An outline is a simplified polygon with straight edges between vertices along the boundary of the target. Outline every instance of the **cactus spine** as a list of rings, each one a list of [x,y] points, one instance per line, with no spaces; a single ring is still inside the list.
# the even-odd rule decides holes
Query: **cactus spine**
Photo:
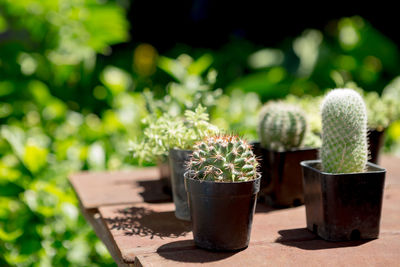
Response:
[[[299,147],[303,141],[307,125],[305,116],[303,110],[300,108],[295,106],[277,102],[277,103],[271,102],[273,103],[266,104],[262,109],[260,113],[259,124],[259,133],[261,146],[271,150],[290,150],[288,149]]]
[[[220,182],[227,182],[248,181],[258,178],[258,174],[257,169],[258,163],[255,156],[252,151],[250,145],[244,140],[236,136],[230,135],[219,135],[207,137],[202,141],[198,142],[194,147],[194,151],[187,165],[188,170],[194,179],[205,180]]]
[[[322,147],[320,153],[322,164],[322,168],[324,172],[333,173],[343,173],[364,172],[368,157],[367,130],[367,116],[365,103],[360,95],[355,91],[351,89],[335,89],[327,94],[322,104]]]

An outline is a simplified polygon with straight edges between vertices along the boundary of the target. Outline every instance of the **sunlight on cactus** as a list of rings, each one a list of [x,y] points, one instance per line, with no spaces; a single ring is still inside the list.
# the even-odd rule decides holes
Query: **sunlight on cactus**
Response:
[[[322,138],[322,147],[320,153],[323,171],[330,173],[345,173],[364,172],[368,157],[367,130],[367,113],[365,104],[361,96],[355,91],[351,89],[335,89],[328,93],[322,104],[322,125],[323,129]]]
[[[264,106],[260,112],[259,127],[259,133],[261,145],[263,147],[272,150],[287,150],[293,148],[299,147],[302,143],[306,130],[307,124],[304,112],[298,107],[278,102],[273,102]]]
[[[206,137],[204,140],[199,142],[195,145],[193,154],[187,165],[188,170],[194,179],[222,182],[226,182],[247,181],[255,179],[258,177],[257,169],[258,163],[255,156],[252,151],[251,147],[245,140],[233,135],[218,135],[216,136]]]

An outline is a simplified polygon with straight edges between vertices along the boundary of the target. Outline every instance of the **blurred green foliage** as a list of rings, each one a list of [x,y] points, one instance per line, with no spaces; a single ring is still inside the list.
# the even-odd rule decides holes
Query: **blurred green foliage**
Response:
[[[374,99],[383,91],[393,99],[399,99],[400,85],[397,77],[400,63],[398,47],[360,17],[345,18],[329,24],[325,31],[307,30],[294,40],[287,40],[278,48],[264,48],[243,40],[234,40],[219,50],[194,49],[181,45],[162,56],[149,44],[135,44],[135,50],[113,51],[113,45],[129,41],[129,24],[125,17],[127,1],[63,0],[0,0],[0,262],[0,266],[116,266],[109,254],[80,214],[77,200],[67,180],[68,174],[82,170],[108,170],[134,167],[139,163],[130,157],[127,148],[128,141],[142,138],[145,125],[142,120],[150,114],[168,112],[171,116],[182,115],[185,109],[194,109],[199,102],[208,108],[211,122],[223,130],[236,132],[252,140],[257,139],[256,127],[259,107],[269,99],[284,98],[288,93],[297,96],[310,95],[310,103],[315,103],[311,96],[321,95],[327,89],[352,80],[367,91],[374,91]],[[400,122],[396,121],[388,128],[386,150],[400,154]],[[316,105],[304,109],[316,115]],[[319,123],[313,120],[312,129],[317,128]]]
[[[129,84],[124,80],[123,71],[112,67],[104,68],[100,76],[95,69],[98,53],[111,54],[111,45],[126,41],[128,37],[128,23],[125,18],[125,10],[114,3],[100,4],[96,1],[35,1],[31,0],[13,1],[0,0],[0,120],[1,124],[0,141],[0,266],[115,266],[110,255],[80,214],[77,200],[66,178],[72,172],[84,169],[116,169],[126,163],[125,152],[114,153],[115,150],[123,151],[129,135],[137,134],[140,130],[140,119],[145,112],[143,96],[128,90]]]

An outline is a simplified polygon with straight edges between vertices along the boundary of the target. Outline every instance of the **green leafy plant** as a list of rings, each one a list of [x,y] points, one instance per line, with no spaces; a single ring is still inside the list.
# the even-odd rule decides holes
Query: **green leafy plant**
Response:
[[[245,140],[233,135],[218,135],[214,136],[208,136],[194,146],[194,151],[191,158],[187,164],[187,168],[194,179],[205,180],[220,182],[236,182],[252,180],[258,178],[258,172],[257,171],[258,163],[255,156],[252,151],[251,147]]]
[[[158,67],[171,76],[175,80],[167,84],[165,96],[160,99],[155,97],[155,94],[149,90],[143,91],[147,102],[147,108],[149,112],[158,116],[166,112],[176,115],[182,115],[185,110],[189,109],[193,109],[200,104],[208,108],[212,107],[216,104],[216,100],[222,95],[222,89],[218,88],[214,89],[218,72],[214,69],[209,69],[213,59],[209,54],[205,54],[196,60],[186,54],[182,54],[177,59],[173,59],[163,56],[159,58]],[[203,74],[208,70],[204,78]]]
[[[368,124],[368,128],[372,130],[382,131],[389,127],[391,123],[395,121],[398,116],[396,115],[398,107],[400,103],[398,99],[386,96],[385,95],[381,96],[376,92],[367,92],[363,97],[367,108]]]
[[[237,133],[249,140],[253,140],[257,139],[257,124],[259,111],[262,105],[259,95],[253,92],[246,93],[238,89],[233,91],[229,94],[225,94],[217,99],[215,107],[211,109],[211,121],[220,128]]]
[[[280,102],[270,102],[263,107],[260,112],[259,125],[259,133],[261,146],[271,150],[287,150],[298,147],[301,145],[306,132],[306,128],[307,124],[305,115],[303,110],[296,106],[290,105]]]
[[[329,92],[324,99],[322,106],[322,125],[323,129],[322,136],[322,145],[320,153],[323,171],[330,173],[343,173],[364,172],[368,157],[367,130],[367,113],[365,104],[361,96],[355,91],[351,89],[336,89]]]
[[[387,88],[381,96],[376,92],[367,92],[360,88],[354,81],[350,81],[344,84],[344,88],[350,88],[356,90],[363,98],[367,109],[368,125],[369,130],[373,130],[382,131],[388,128],[392,122],[400,118],[400,107],[399,109],[400,99],[394,93],[393,95],[394,89],[388,89],[394,87],[390,84],[385,88]],[[393,86],[396,81],[393,81]]]
[[[176,116],[172,116],[167,113],[158,118],[151,116],[146,119],[148,126],[144,131],[144,138],[139,142],[135,142],[131,143],[131,150],[135,158],[138,158],[140,163],[147,162],[154,162],[167,156],[170,149],[178,149],[189,150],[193,149],[195,142],[202,139],[205,136],[218,133],[218,128],[215,126],[209,123],[209,117],[205,107],[199,105],[194,111],[186,110],[183,117]]]

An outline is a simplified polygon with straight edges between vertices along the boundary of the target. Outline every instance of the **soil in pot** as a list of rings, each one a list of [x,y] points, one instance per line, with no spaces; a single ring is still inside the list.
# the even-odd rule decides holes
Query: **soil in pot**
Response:
[[[190,221],[190,213],[188,205],[187,194],[185,188],[184,178],[184,174],[186,171],[186,167],[185,163],[189,158],[192,152],[193,151],[187,150],[172,149],[169,153],[169,158],[171,174],[171,183],[173,200],[175,205],[175,216],[179,219],[183,220]]]
[[[378,238],[379,232],[385,177],[386,170],[372,163],[367,163],[367,171],[363,173],[337,174],[330,174],[320,171],[321,165],[320,160],[302,162],[305,201],[307,224],[307,228],[326,240],[331,241],[340,241],[360,239],[371,239]]]
[[[252,222],[256,204],[257,193],[259,192],[260,184],[260,178],[251,181],[243,182],[225,182],[201,181],[189,178],[187,173],[185,179],[186,187],[188,195],[192,221],[194,241],[197,246],[208,250],[219,251],[231,251],[240,250],[246,248],[249,244]]]
[[[261,187],[259,195],[260,200],[264,201],[270,205],[277,207],[299,206],[304,203],[302,176],[300,162],[306,160],[310,160],[317,159],[318,155],[318,149],[312,148],[302,148],[279,152],[262,148],[259,143],[253,143],[253,150],[259,159],[260,165],[261,165],[260,169],[262,173]]]

